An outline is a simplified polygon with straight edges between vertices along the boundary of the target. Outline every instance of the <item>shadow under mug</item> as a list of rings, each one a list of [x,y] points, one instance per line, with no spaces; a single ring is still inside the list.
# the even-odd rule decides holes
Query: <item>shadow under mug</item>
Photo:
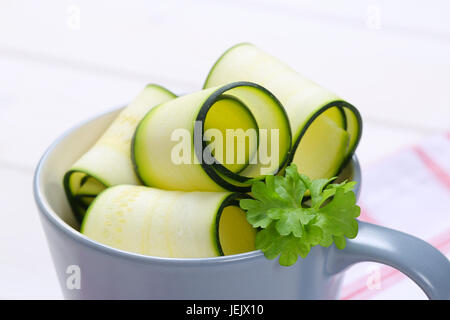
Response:
[[[117,115],[120,108],[94,118],[70,130],[54,142],[44,154],[36,169],[33,188],[42,223],[64,297],[70,299],[334,299],[338,298],[343,272],[348,267],[361,261],[374,261],[394,267],[412,279],[432,299],[450,299],[450,261],[436,249],[422,240],[404,233],[368,223],[359,222],[359,232],[357,238],[347,241],[346,249],[340,250],[333,245],[328,248],[315,246],[306,258],[289,267],[280,266],[277,260],[267,260],[260,250],[236,255],[210,258],[184,259],[151,257],[123,251],[95,242],[78,232],[78,227],[67,202],[62,185],[63,174],[98,138]],[[355,155],[343,173],[346,177],[351,176],[358,184],[356,191],[358,196],[361,179],[360,167]]]

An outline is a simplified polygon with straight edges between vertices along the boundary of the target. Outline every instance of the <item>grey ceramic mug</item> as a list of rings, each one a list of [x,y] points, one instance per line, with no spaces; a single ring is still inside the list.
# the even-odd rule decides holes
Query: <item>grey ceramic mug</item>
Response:
[[[420,286],[430,299],[450,299],[450,262],[443,254],[427,243],[410,235],[360,221],[358,237],[349,241],[345,249],[314,247],[307,258],[299,260],[293,267],[281,267],[276,260],[267,260],[260,251],[222,257],[195,259],[182,259],[151,257],[118,250],[93,241],[78,232],[78,227],[68,205],[62,186],[62,178],[65,172],[77,158],[87,150],[108,126],[120,110],[114,110],[84,123],[66,133],[52,144],[43,156],[35,172],[34,195],[64,297],[70,299],[334,299],[338,298],[343,272],[348,267],[361,261],[374,261],[392,266],[407,275]],[[359,164],[355,156],[342,174],[359,182],[356,191],[358,195],[361,180]]]

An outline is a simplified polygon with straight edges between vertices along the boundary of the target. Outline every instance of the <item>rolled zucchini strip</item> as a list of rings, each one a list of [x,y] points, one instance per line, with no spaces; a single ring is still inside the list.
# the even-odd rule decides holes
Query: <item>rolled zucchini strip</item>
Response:
[[[201,258],[235,254],[255,250],[255,229],[247,222],[244,211],[239,208],[238,200],[246,195],[227,192],[193,192],[169,191],[140,186],[121,185],[109,188],[100,194],[90,206],[81,226],[81,232],[93,240],[118,249],[151,256],[178,258]]]
[[[277,59],[251,44],[243,43],[232,47],[221,56],[212,68],[204,84],[204,88],[213,87],[235,81],[249,81],[257,83],[271,91],[280,101],[286,109],[291,125],[293,133],[291,157],[289,161],[296,163],[300,171],[313,179],[320,178],[329,178],[337,174],[340,169],[351,156],[356,148],[361,136],[362,126],[360,114],[356,108],[333,93],[300,75],[288,66]]]
[[[134,172],[130,156],[131,148],[131,141],[136,128],[139,122],[150,109],[159,104],[177,97],[166,89],[157,85],[150,84],[123,110],[94,145],[78,160],[77,160],[64,176],[64,187],[71,207],[78,220],[81,221],[88,207],[95,197],[107,187],[120,184],[133,184],[138,185],[140,183]]]
[[[173,99],[154,108],[146,115],[137,127],[132,146],[132,155],[136,172],[145,185],[168,190],[193,191],[235,191],[246,192],[250,190],[251,180],[261,178],[269,174],[275,174],[287,161],[291,144],[291,134],[289,122],[283,106],[269,91],[259,85],[248,82],[238,82],[203,90]]]

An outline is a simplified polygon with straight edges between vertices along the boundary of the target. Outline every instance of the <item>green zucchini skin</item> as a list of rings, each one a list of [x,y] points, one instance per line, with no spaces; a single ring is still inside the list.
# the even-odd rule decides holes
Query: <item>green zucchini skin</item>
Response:
[[[265,87],[278,97],[288,111],[289,118],[291,123],[293,132],[292,149],[290,158],[287,162],[287,165],[291,163],[297,150],[301,140],[307,131],[312,122],[322,114],[333,107],[339,110],[340,116],[336,123],[350,134],[348,147],[344,154],[340,155],[341,159],[340,164],[336,166],[334,171],[336,175],[344,165],[346,165],[358,146],[362,133],[362,122],[360,113],[353,105],[315,84],[298,74],[295,77],[293,70],[275,58],[267,54],[250,43],[240,43],[230,48],[224,52],[214,64],[207,76],[204,84],[204,88],[214,86],[233,81],[251,81],[259,84]],[[279,78],[281,72],[286,72],[286,76],[297,79],[303,79],[298,83],[305,83],[305,88],[301,87],[295,87],[298,92],[303,92],[307,95],[311,92],[322,90],[324,97],[321,102],[319,98],[315,106],[309,106],[312,112],[307,115],[302,115],[300,119],[295,118],[296,113],[295,108],[288,103],[289,97],[282,93],[287,91],[284,88],[279,90],[280,86],[275,84],[269,73],[278,68],[277,75]],[[255,66],[259,65],[263,66],[273,63],[275,67],[267,66],[267,74],[264,69],[255,73]],[[265,61],[265,64],[258,63],[258,58]],[[301,103],[296,108],[302,108]],[[307,99],[305,102],[309,103]]]
[[[85,170],[80,169],[76,169],[67,171],[63,178],[63,184],[64,190],[70,206],[78,222],[81,223],[86,212],[88,207],[83,204],[78,198],[79,198],[73,191],[70,185],[70,180],[73,174],[77,173],[81,173],[85,174],[84,178],[88,179],[89,177],[93,178],[104,186],[105,189],[110,186],[107,184],[94,174]]]
[[[260,118],[250,117],[256,120],[257,126],[263,123],[266,127],[281,130],[282,150],[274,174],[280,170],[288,161],[292,136],[289,122],[286,112],[281,104],[273,94],[262,86],[246,81],[240,81],[208,89],[178,98],[160,105],[149,112],[138,125],[132,141],[132,159],[136,174],[145,185],[168,190],[198,191],[220,191],[249,192],[251,187],[251,180],[257,178],[263,179],[263,176],[254,176],[247,174],[256,172],[259,164],[234,173],[218,163],[209,164],[203,161],[187,165],[177,172],[185,177],[184,181],[174,179],[170,176],[178,169],[169,158],[169,149],[170,141],[162,141],[171,133],[170,129],[186,128],[192,133],[195,121],[201,122],[202,136],[205,130],[206,117],[212,106],[223,98],[232,95],[236,98],[245,106],[247,111],[257,107],[264,111],[264,115],[259,111]],[[203,139],[201,145],[194,142],[194,134],[192,134],[192,149],[197,159],[202,159],[203,152],[207,147],[207,143]],[[255,97],[265,102],[258,105],[252,105],[242,100],[242,93]],[[167,122],[164,133],[155,129],[163,120]],[[159,150],[158,154],[154,154],[152,150]],[[152,138],[158,134],[158,141]],[[171,173],[164,176],[163,171]],[[171,119],[171,115],[178,116]],[[160,161],[160,168],[156,163]],[[178,112],[184,112],[181,116]],[[272,120],[271,115],[275,115]]]
[[[85,201],[87,196],[94,197],[102,190],[114,185],[126,183],[131,184],[139,184],[139,180],[135,177],[130,158],[128,154],[130,149],[131,139],[138,121],[152,108],[156,105],[176,97],[177,96],[165,88],[155,84],[148,84],[137,98],[125,108],[121,112],[95,144],[66,172],[63,178],[63,184],[66,196],[70,206],[78,222],[81,222],[89,206],[89,202]],[[78,184],[70,181],[77,175],[84,175]],[[87,194],[78,189],[89,188],[91,184],[95,190]],[[116,161],[111,160],[110,155],[114,155]]]
[[[363,132],[363,123],[361,115],[358,109],[354,106],[347,102],[343,101],[345,104],[343,109],[346,115],[346,126],[348,127],[350,122],[350,118],[354,117],[356,129],[354,132],[353,141],[350,141],[349,147],[345,158],[341,167],[342,168],[347,165],[358,146]]]

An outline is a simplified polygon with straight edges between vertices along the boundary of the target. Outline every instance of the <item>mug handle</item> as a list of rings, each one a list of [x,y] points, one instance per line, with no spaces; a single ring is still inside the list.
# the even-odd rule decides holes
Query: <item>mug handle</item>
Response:
[[[418,238],[405,233],[369,223],[359,221],[359,230],[356,239],[347,239],[347,245],[345,249],[339,250],[333,245],[329,253],[326,266],[328,272],[335,274],[358,262],[376,262],[391,266],[403,273],[413,280],[425,293],[429,299],[450,299],[450,261],[438,250],[426,242]]]

